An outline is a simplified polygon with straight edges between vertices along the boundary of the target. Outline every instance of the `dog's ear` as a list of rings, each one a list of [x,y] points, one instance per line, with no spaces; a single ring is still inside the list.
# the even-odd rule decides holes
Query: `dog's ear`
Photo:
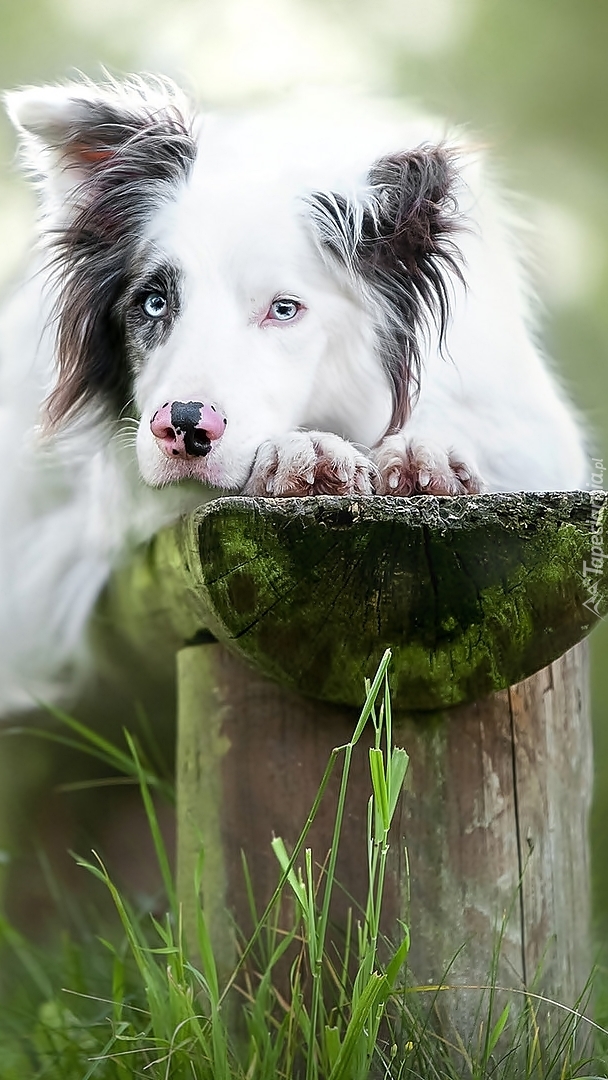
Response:
[[[101,87],[86,83],[19,91],[8,96],[8,110],[20,133],[27,162],[43,190],[51,280],[57,285],[55,310],[57,381],[46,403],[46,426],[58,425],[90,400],[119,409],[130,396],[130,375],[123,348],[123,335],[118,305],[125,288],[132,258],[151,214],[168,193],[187,178],[197,152],[181,93],[171,84],[157,80],[132,79],[123,83],[109,81]]]
[[[62,218],[68,216],[75,200],[85,191],[89,180],[93,180],[120,158],[125,148],[144,134],[149,135],[150,160],[154,152],[153,140],[159,136],[184,135],[189,131],[188,109],[183,94],[168,80],[134,78],[121,82],[110,80],[99,86],[85,81],[61,86],[32,87],[8,93],[5,98],[8,113],[20,136],[22,152],[26,167],[41,188],[49,210],[56,209]]]
[[[440,342],[444,342],[450,307],[450,276],[463,281],[460,254],[453,236],[460,226],[457,198],[459,176],[456,151],[439,146],[423,146],[413,150],[384,157],[371,166],[365,187],[356,199],[336,193],[314,193],[309,200],[313,221],[321,249],[340,261],[375,313],[381,358],[390,378],[394,404],[391,431],[402,427],[420,382],[421,338],[433,322],[437,326]]]

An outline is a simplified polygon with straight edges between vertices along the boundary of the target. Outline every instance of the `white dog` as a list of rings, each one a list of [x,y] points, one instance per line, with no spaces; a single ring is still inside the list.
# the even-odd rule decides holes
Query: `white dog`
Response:
[[[0,712],[58,697],[84,655],[87,618],[112,568],[135,545],[218,489],[255,495],[362,494],[453,494],[581,487],[587,472],[582,440],[571,410],[540,354],[530,313],[530,299],[517,258],[520,241],[510,214],[493,189],[480,155],[432,121],[388,107],[320,100],[246,114],[193,117],[179,92],[165,81],[135,80],[28,89],[8,95],[8,107],[41,197],[40,241],[30,273],[4,310],[0,330],[0,414],[5,435],[0,483]]]

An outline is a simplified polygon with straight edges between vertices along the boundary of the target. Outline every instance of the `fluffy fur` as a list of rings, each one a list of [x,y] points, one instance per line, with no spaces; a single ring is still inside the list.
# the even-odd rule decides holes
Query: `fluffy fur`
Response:
[[[112,568],[132,546],[218,490],[275,496],[332,493],[435,494],[576,488],[585,484],[586,464],[578,427],[535,342],[530,298],[517,257],[518,232],[478,153],[433,121],[389,106],[308,100],[247,115],[193,116],[177,88],[158,79],[21,90],[8,96],[8,109],[21,137],[24,160],[40,192],[40,239],[30,271],[1,315],[0,414],[4,435],[0,491],[3,519],[0,542],[0,712],[60,696],[84,658],[87,619]],[[195,425],[185,432],[174,421],[178,414]]]

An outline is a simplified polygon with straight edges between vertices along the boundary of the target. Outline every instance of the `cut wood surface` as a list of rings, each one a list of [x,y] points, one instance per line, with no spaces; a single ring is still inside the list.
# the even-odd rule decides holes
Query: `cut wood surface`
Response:
[[[591,564],[591,531],[603,537],[608,552],[607,498],[604,493],[566,493],[485,495],[455,498],[319,497],[296,499],[221,498],[205,505],[171,529],[161,531],[129,565],[115,575],[101,604],[101,615],[150,658],[211,634],[271,678],[304,694],[343,704],[359,704],[364,676],[373,672],[386,646],[393,650],[392,688],[397,706],[414,710],[430,710],[478,699],[522,680],[555,660],[587,634],[608,605],[608,569],[602,556]]]

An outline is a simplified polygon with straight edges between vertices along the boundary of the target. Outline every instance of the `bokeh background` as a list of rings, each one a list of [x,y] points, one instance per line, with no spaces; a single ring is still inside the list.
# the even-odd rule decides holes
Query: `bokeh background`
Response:
[[[300,83],[347,84],[390,95],[407,96],[473,130],[489,144],[507,185],[523,193],[522,210],[535,225],[535,280],[546,311],[543,340],[586,419],[592,452],[608,461],[608,4],[601,0],[405,0],[169,0],[0,0],[0,84],[7,88],[26,83],[63,79],[79,71],[98,78],[104,65],[113,72],[158,71],[174,77],[203,102],[249,102],[282,94]],[[605,936],[608,919],[608,625],[602,625],[593,635],[593,698],[597,766],[593,826],[595,907],[600,935]],[[34,210],[33,199],[14,166],[14,137],[4,117],[0,119],[0,285],[15,275],[27,252]]]

